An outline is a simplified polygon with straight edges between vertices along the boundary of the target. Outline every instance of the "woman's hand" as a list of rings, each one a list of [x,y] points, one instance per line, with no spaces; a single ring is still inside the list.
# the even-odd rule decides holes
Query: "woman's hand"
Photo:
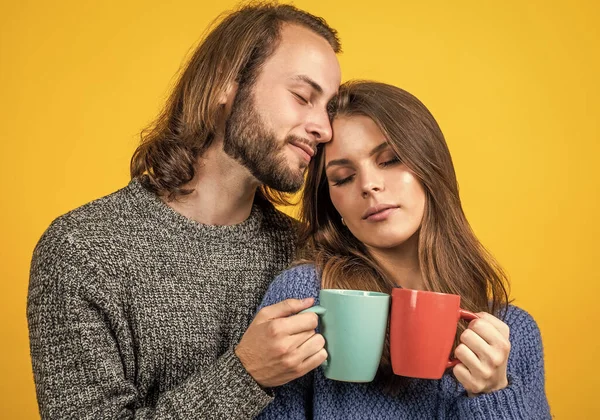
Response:
[[[509,327],[503,322],[489,313],[481,312],[476,314],[481,317],[470,322],[468,328],[460,336],[461,343],[457,347],[454,353],[456,358],[462,362],[453,367],[453,372],[458,381],[463,385],[470,398],[482,393],[488,393],[502,389],[508,385],[507,374],[507,362],[511,346],[509,339]]]

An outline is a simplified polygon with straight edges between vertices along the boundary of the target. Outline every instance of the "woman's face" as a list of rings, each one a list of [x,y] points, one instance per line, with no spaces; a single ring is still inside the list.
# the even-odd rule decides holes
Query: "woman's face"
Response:
[[[425,193],[419,180],[401,161],[388,144],[386,139],[373,120],[365,116],[337,117],[333,123],[333,140],[325,145],[325,171],[328,181],[331,200],[350,232],[368,247],[376,249],[387,249],[399,247],[416,234],[422,221],[425,203]]]

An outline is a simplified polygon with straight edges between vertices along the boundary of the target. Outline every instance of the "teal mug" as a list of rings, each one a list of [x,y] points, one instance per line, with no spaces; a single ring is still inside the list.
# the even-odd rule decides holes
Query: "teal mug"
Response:
[[[328,358],[323,364],[324,375],[329,379],[348,382],[369,382],[373,380],[378,369],[385,340],[387,327],[390,302],[390,295],[384,293],[367,291],[332,289],[322,289],[319,295],[319,305],[306,309],[300,313],[313,312],[320,316],[320,333],[324,336],[326,343],[325,347],[328,353]]]

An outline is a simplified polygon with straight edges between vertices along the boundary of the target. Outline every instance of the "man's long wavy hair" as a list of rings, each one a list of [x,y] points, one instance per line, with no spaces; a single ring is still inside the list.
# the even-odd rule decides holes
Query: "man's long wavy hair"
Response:
[[[133,154],[130,165],[131,179],[145,176],[145,184],[156,193],[171,200],[179,196],[189,194],[192,190],[184,186],[194,178],[196,162],[211,145],[223,107],[219,103],[219,97],[235,82],[240,86],[252,86],[266,60],[273,54],[279,43],[282,24],[293,24],[308,28],[328,41],[335,53],[342,51],[336,31],[322,19],[292,6],[268,2],[253,2],[242,7],[214,23],[214,27],[197,48],[182,72],[163,110],[154,123],[141,134],[142,142]],[[288,204],[286,195],[263,185],[258,193],[275,204]]]
[[[461,295],[461,307],[474,312],[485,311],[503,316],[508,300],[508,282],[503,270],[477,239],[466,218],[461,205],[457,181],[449,150],[443,135],[434,117],[420,101],[408,92],[388,84],[366,81],[351,81],[342,85],[336,98],[330,106],[333,119],[343,117],[366,116],[375,122],[400,160],[415,174],[424,188],[426,200],[423,218],[418,234],[418,260],[425,290]],[[324,169],[326,148],[320,147],[308,170],[301,208],[301,218],[305,227],[300,236],[300,243],[306,244],[301,260],[314,262],[322,276],[322,288],[367,290],[391,293],[392,289],[399,286],[386,276],[365,247],[344,225],[330,198],[328,184]],[[381,361],[378,380],[388,392],[397,393],[406,379],[393,375],[390,364],[389,341],[388,335]],[[459,326],[455,341],[456,347],[460,335],[466,327],[464,323]]]

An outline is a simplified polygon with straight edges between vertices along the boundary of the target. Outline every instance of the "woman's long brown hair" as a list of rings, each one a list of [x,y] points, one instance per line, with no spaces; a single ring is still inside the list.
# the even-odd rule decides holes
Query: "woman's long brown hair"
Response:
[[[331,105],[333,119],[340,117],[366,116],[375,122],[398,157],[419,179],[424,189],[426,200],[424,213],[418,236],[418,256],[424,290],[461,295],[462,308],[475,312],[486,311],[502,317],[508,301],[508,282],[503,270],[477,239],[466,218],[460,202],[458,185],[450,153],[443,135],[433,116],[417,98],[402,89],[387,84],[368,81],[350,81],[341,86],[337,97]],[[399,286],[386,276],[364,246],[344,225],[330,198],[327,179],[324,170],[324,149],[322,146],[309,166],[301,208],[301,218],[305,224],[299,242],[306,245],[302,253],[302,261],[313,261],[322,276],[322,288],[358,289],[391,293],[392,288]],[[398,392],[402,378],[393,375],[390,364],[388,336],[380,365],[378,380],[391,393]],[[461,323],[456,333],[455,346],[466,325]]]

